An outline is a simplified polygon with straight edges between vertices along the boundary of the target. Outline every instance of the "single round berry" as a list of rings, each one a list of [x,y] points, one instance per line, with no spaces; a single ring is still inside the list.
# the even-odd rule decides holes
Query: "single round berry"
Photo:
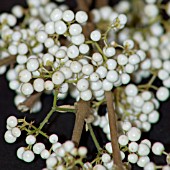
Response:
[[[41,158],[44,159],[48,159],[50,155],[50,152],[47,150],[46,149],[42,150],[42,152],[40,154]]]
[[[26,143],[29,145],[33,145],[36,141],[36,137],[33,135],[28,135],[26,138]]]
[[[30,83],[25,83],[23,84],[22,85],[21,90],[24,95],[31,95],[32,94],[34,90],[32,84]]]
[[[148,144],[140,143],[138,149],[138,154],[141,156],[147,156],[150,152],[149,146],[146,145]]]
[[[109,154],[105,153],[102,155],[102,162],[107,163],[111,161],[111,158]]]
[[[81,157],[85,157],[87,153],[87,148],[82,146],[83,147],[79,147],[78,149],[78,153]]]
[[[51,168],[50,169],[54,167],[57,163],[57,159],[54,157],[50,157],[46,160],[46,164],[47,168]]]
[[[77,22],[81,24],[86,22],[88,18],[88,16],[86,12],[82,11],[78,11],[76,14],[75,18]]]
[[[37,143],[35,144],[34,144],[33,148],[33,152],[36,154],[40,154],[42,151],[43,150],[45,149],[45,145],[42,143]]]
[[[58,142],[58,136],[55,134],[51,134],[53,135],[50,135],[49,139],[50,143],[54,144],[54,143]]]
[[[136,142],[133,142],[129,143],[129,144],[128,148],[130,152],[137,152],[139,146]]]
[[[74,15],[73,11],[69,10],[65,10],[67,11],[64,11],[62,17],[65,22],[69,22],[73,21],[74,17]]]
[[[158,100],[163,101],[167,100],[170,94],[170,93],[168,89],[169,88],[163,87],[159,87],[159,88],[156,93],[156,98],[157,96]]]
[[[13,135],[11,131],[12,130],[9,130],[5,132],[4,138],[7,143],[14,143],[15,142],[17,138],[14,136]]]
[[[138,128],[134,127],[132,127],[127,133],[128,139],[131,141],[138,141],[139,140],[141,136],[141,132]]]
[[[64,82],[65,78],[63,73],[59,71],[57,71],[53,73],[52,78],[52,82],[56,85],[60,85]]]
[[[14,129],[13,127],[11,131],[13,136],[18,137],[21,135],[21,131],[18,127],[14,127]]]
[[[152,152],[156,155],[162,155],[162,154],[164,150],[165,149],[163,144],[159,142],[157,142],[153,144],[152,148]]]
[[[81,99],[85,101],[87,101],[91,100],[92,96],[92,94],[91,90],[87,90],[80,93],[80,95]]]
[[[88,80],[84,79],[80,79],[77,83],[77,89],[82,92],[87,90],[89,86],[89,84]]]
[[[34,80],[33,84],[34,90],[38,92],[42,92],[44,89],[44,79],[40,78],[38,78]]]
[[[29,162],[28,163],[33,161],[35,157],[34,153],[30,150],[28,150],[24,151],[24,153],[22,154],[22,158],[25,162]]]
[[[73,142],[71,141],[66,141],[63,145],[64,148],[66,152],[70,152],[74,147],[75,146]]]
[[[101,39],[101,35],[100,31],[96,30],[94,31],[92,31],[90,35],[90,38],[94,41],[99,41]]]
[[[118,141],[121,146],[126,146],[127,145],[129,140],[127,136],[125,135],[121,135],[120,137],[119,135]]]
[[[137,154],[133,153],[132,153],[128,155],[128,161],[133,164],[137,163],[138,159],[138,158]]]
[[[21,147],[17,149],[17,157],[22,160],[23,158],[23,156],[22,156],[25,151],[25,148],[23,147]]]
[[[60,35],[64,34],[67,30],[67,26],[63,21],[59,20],[60,21],[56,21],[55,24],[55,32],[59,35]]]
[[[12,128],[16,127],[18,123],[18,121],[16,117],[15,116],[12,116],[8,117],[7,121],[7,125]]]

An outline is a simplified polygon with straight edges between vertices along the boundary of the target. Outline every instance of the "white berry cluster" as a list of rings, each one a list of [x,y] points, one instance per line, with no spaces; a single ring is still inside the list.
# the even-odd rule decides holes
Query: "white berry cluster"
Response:
[[[74,12],[70,10],[64,10],[59,7],[55,7],[51,12],[49,16],[50,19],[44,23],[36,17],[32,13],[28,20],[29,28],[19,30],[16,28],[11,29],[5,27],[5,31],[10,32],[7,37],[3,34],[2,41],[8,39],[8,50],[2,52],[5,56],[12,55],[16,55],[17,65],[7,72],[7,78],[10,82],[9,85],[11,89],[17,92],[16,100],[15,104],[18,105],[24,101],[25,101],[25,96],[27,97],[35,92],[52,91],[54,88],[59,87],[59,97],[64,98],[67,94],[70,84],[73,84],[78,92],[77,100],[80,98],[86,101],[90,101],[93,97],[98,100],[102,100],[104,97],[104,91],[109,91],[114,87],[129,83],[131,79],[130,74],[137,70],[140,62],[144,60],[146,54],[141,50],[134,49],[134,42],[130,39],[123,42],[122,50],[120,52],[115,47],[120,46],[114,42],[108,43],[102,48],[95,44],[103,39],[102,34],[98,29],[91,32],[89,41],[85,41],[85,36],[82,31],[85,24],[88,18],[87,14],[83,11]],[[127,21],[126,16],[122,14],[120,15],[117,14],[112,20],[110,30],[115,30],[122,29]],[[60,38],[63,39],[63,35],[71,44],[69,47],[65,46],[60,43]],[[31,111],[34,112],[41,110],[41,103],[37,102]],[[94,48],[94,52],[90,53],[90,49],[89,45]],[[30,1],[29,5],[37,6],[39,4],[35,4]],[[27,110],[27,108],[22,108],[18,107],[21,110]]]
[[[114,11],[110,6],[103,6],[105,7],[101,7],[100,9],[94,9],[93,8],[92,13],[94,17],[93,18],[93,22],[98,23],[101,21],[102,21],[102,22],[106,20],[107,21],[110,23],[117,25],[117,29],[116,27],[115,30],[120,29],[124,27],[127,21],[127,19],[126,15],[122,14],[118,14],[122,12],[121,11],[119,12]]]
[[[7,125],[6,124],[7,128],[7,132],[6,130],[4,137],[6,142],[9,143],[14,143],[17,139],[19,136],[20,138],[21,132],[20,128],[17,127],[18,123],[18,121],[16,117],[15,116],[11,116],[9,117],[8,118],[6,123]]]
[[[46,161],[46,166],[47,168],[42,169],[45,170],[49,170],[54,169],[58,170],[63,169],[70,169],[74,168],[77,164],[81,164],[82,160],[86,157],[87,151],[86,147],[81,147],[77,148],[75,147],[73,142],[71,141],[66,141],[65,143],[58,145],[56,143],[56,147],[54,144],[53,148],[55,148],[55,149],[54,153],[50,155],[48,159]],[[69,159],[69,164],[67,159],[67,158]]]
[[[133,84],[129,84],[123,89],[119,88],[117,89],[117,93],[115,97],[115,100],[119,99],[115,106],[117,109],[117,113],[118,115],[121,119],[122,129],[127,132],[132,126],[136,127],[145,132],[146,132],[150,131],[151,127],[151,125],[158,122],[160,115],[158,111],[159,107],[159,101],[153,96],[155,95],[151,92],[146,90],[141,92],[138,91],[140,90],[137,86]],[[109,124],[108,115],[107,111],[106,114],[102,116],[98,115],[97,110],[94,113],[95,120],[94,118],[93,125],[95,126],[99,126],[107,136],[110,141],[110,131]],[[161,95],[164,91],[163,87],[162,87],[158,89],[157,95],[159,100]],[[163,100],[167,99],[169,91],[162,95],[162,100]]]
[[[86,157],[87,151],[86,147],[82,146],[83,147],[76,148],[74,143],[71,141],[67,141],[62,144],[58,141],[58,136],[55,134],[50,135],[48,138],[50,145],[51,143],[51,148],[47,149],[44,143],[40,142],[37,141],[36,135],[29,133],[31,129],[30,128],[29,126],[27,130],[26,128],[27,125],[30,126],[25,120],[21,121],[23,120],[18,119],[14,116],[10,116],[7,120],[7,130],[4,136],[6,142],[9,143],[14,143],[18,137],[20,137],[22,131],[26,130],[28,134],[25,139],[27,146],[23,147],[23,146],[18,148],[16,153],[18,158],[26,162],[31,162],[35,159],[35,155],[39,155],[42,159],[46,160],[46,164],[47,168],[43,168],[46,169],[51,170],[55,168],[57,169],[72,168],[78,164],[80,163],[81,164],[83,159]],[[68,165],[67,157],[69,157],[69,159],[70,163]]]

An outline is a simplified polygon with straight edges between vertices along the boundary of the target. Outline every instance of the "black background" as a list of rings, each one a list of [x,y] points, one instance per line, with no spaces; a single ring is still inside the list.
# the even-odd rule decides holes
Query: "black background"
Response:
[[[28,121],[35,120],[35,125],[42,121],[48,111],[49,111],[52,104],[52,96],[44,95],[42,96],[43,110],[39,113],[33,114],[25,113],[20,113],[15,107],[13,103],[13,99],[15,95],[11,90],[9,90],[7,79],[6,81],[4,75],[0,77],[0,170],[28,170],[32,169],[35,170],[39,170],[45,167],[45,163],[37,155],[34,162],[29,164],[24,162],[20,160],[16,157],[16,151],[18,147],[22,146],[26,146],[24,141],[25,137],[25,133],[13,144],[7,144],[4,140],[4,134],[6,130],[6,119],[11,115],[15,115],[19,118],[26,116]],[[156,141],[160,141],[164,143],[166,148],[166,152],[170,152],[170,100],[161,105],[160,111],[161,115],[160,122],[152,126],[152,131],[148,133],[143,135],[144,137],[149,139],[153,142]],[[45,127],[45,131],[47,131],[50,133],[57,133],[59,137],[60,142],[71,138],[72,131],[74,122],[74,115],[71,113],[66,114],[62,114],[56,113],[51,117],[48,127]],[[0,12],[9,11],[13,5],[18,4],[22,4],[25,6],[25,0],[1,0],[0,5]],[[84,131],[83,136],[81,140],[81,145],[86,145],[90,147],[89,152],[94,153],[95,149],[93,144],[91,138],[88,133]],[[100,129],[94,128],[95,132],[101,143],[106,143],[106,140]],[[164,163],[164,158],[157,156],[151,156],[151,159],[159,164]],[[74,101],[68,97],[64,102],[72,104]],[[140,168],[135,166],[132,168],[136,170]],[[62,101],[59,101],[59,105],[63,103]],[[90,159],[92,154],[87,157]]]

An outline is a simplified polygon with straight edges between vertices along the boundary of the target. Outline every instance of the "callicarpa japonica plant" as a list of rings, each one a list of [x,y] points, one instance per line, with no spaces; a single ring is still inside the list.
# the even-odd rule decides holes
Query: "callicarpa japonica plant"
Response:
[[[159,0],[124,0],[112,5],[106,0],[77,0],[74,7],[61,0],[52,1],[48,0],[27,0],[27,7],[17,5],[13,6],[10,13],[0,13],[0,74],[6,74],[6,78],[9,82],[9,88],[15,92],[14,103],[20,112],[19,118],[11,114],[6,121],[6,131],[4,135],[5,141],[10,144],[18,141],[22,134],[24,134],[25,145],[18,148],[16,152],[18,159],[28,163],[33,162],[38,156],[45,161],[43,170],[120,170],[132,169],[135,164],[145,170],[170,170],[170,155],[161,141],[153,142],[143,137],[143,133],[152,130],[152,125],[158,122],[160,115],[159,110],[160,104],[169,98],[170,78],[170,2]],[[71,138],[61,142],[59,133],[48,133],[48,128],[53,122],[53,114],[67,114],[65,113],[75,114],[75,120]],[[43,115],[44,119],[38,124],[33,120],[29,120],[29,114],[25,117],[25,112],[35,113],[40,112],[43,107],[41,100],[45,93],[53,97],[53,103],[49,112]],[[97,152],[92,154],[92,158],[88,159],[89,146],[80,146],[80,140],[83,135],[83,129],[91,136]],[[165,164],[159,165],[151,159],[153,154],[159,156],[164,155]],[[100,135],[96,135],[93,130],[96,125],[107,139],[101,142]],[[74,99],[73,105],[68,104],[66,100],[67,95]],[[101,114],[101,107],[104,112]]]

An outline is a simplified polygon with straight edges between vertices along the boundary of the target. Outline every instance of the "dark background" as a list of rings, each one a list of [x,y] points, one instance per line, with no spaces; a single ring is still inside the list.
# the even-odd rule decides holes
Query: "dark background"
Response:
[[[28,121],[35,120],[35,125],[42,121],[46,114],[50,109],[52,105],[52,96],[44,95],[42,96],[43,110],[39,113],[33,114],[25,113],[20,113],[15,107],[13,103],[13,99],[15,95],[10,89],[9,91],[8,83],[6,79],[5,81],[5,76],[0,76],[0,121],[1,119],[0,126],[0,170],[31,170],[29,169],[37,170],[41,170],[45,165],[45,161],[42,161],[37,155],[34,162],[29,164],[22,161],[17,158],[16,153],[17,148],[21,146],[26,146],[25,141],[24,143],[25,137],[25,133],[13,144],[7,144],[4,140],[4,134],[6,130],[6,119],[11,115],[15,115],[19,118],[26,116]],[[161,115],[160,122],[152,126],[152,131],[148,133],[143,135],[143,138],[149,138],[152,142],[157,141],[164,142],[167,152],[170,152],[170,100],[161,105],[160,111]],[[64,141],[71,138],[71,135],[74,124],[74,116],[72,113],[64,114],[55,113],[49,123],[49,125],[45,127],[45,131],[58,134],[60,142]],[[18,4],[22,4],[25,6],[25,0],[1,0],[0,5],[0,12],[9,11],[13,5]],[[90,146],[89,153],[94,153],[96,151],[91,138],[88,133],[84,131],[83,136],[81,140],[81,145],[85,145]],[[105,136],[101,133],[101,129],[94,128],[94,130],[101,144],[106,142]],[[164,163],[164,157],[155,156],[151,156],[151,159],[159,164]],[[68,97],[65,101],[68,103],[72,104],[74,101]],[[87,157],[89,158],[96,155],[91,154]],[[133,169],[137,170],[139,169],[136,165]],[[63,102],[59,100],[59,104],[62,104]]]

